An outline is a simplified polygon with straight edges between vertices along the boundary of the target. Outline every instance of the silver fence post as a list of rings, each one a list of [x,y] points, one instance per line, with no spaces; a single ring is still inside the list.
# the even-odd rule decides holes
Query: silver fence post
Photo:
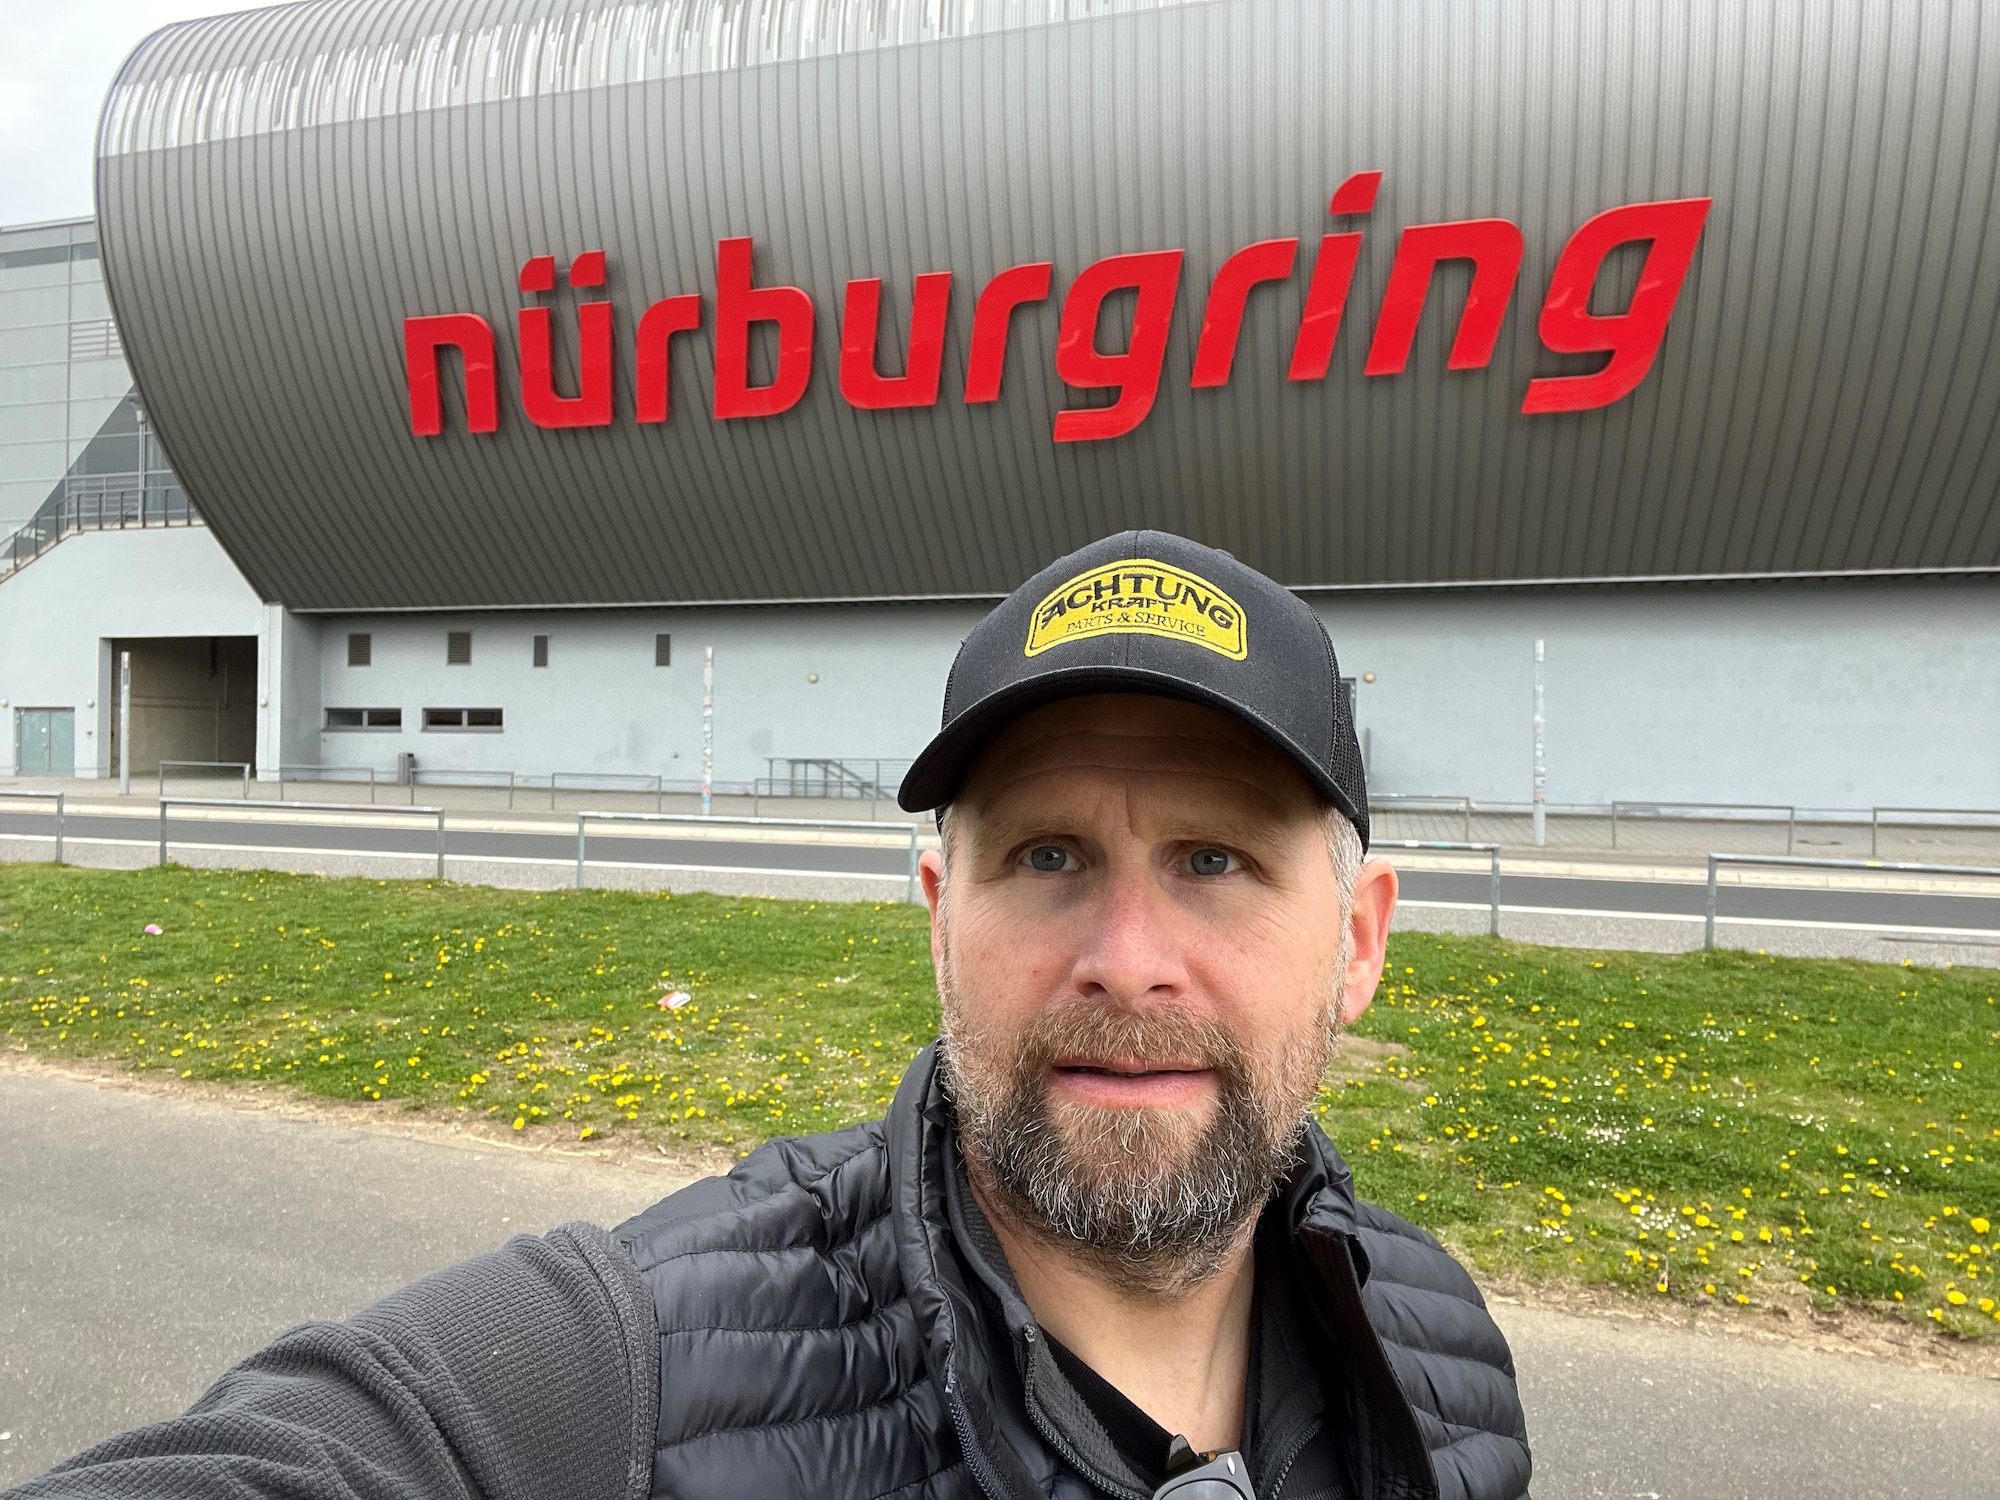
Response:
[[[586,836],[585,828],[586,814],[580,811],[577,816],[576,833],[576,872],[575,885],[577,889],[584,889]]]
[[[508,788],[508,807],[510,811],[514,809],[515,781],[515,772],[511,770],[508,773],[509,777]]]
[[[437,880],[442,883],[445,879],[446,867],[445,810],[441,807],[436,811],[437,825]]]
[[[917,825],[913,822],[910,827],[908,867],[906,883],[905,904],[914,904],[916,899],[918,864],[919,858]]]
[[[1879,825],[1879,808],[1871,807],[1871,837],[1870,858],[1878,857]]]
[[[376,776],[375,769],[371,764],[368,768],[368,781],[370,792],[370,806],[376,805]]]
[[[1794,852],[1796,820],[1797,807],[1790,807],[1788,812],[1787,857],[1791,856]]]
[[[1615,850],[1618,846],[1618,803],[1614,800],[1611,806],[1611,847]]]
[[[1499,849],[1495,847],[1489,851],[1491,860],[1489,886],[1490,912],[1489,935],[1498,938],[1500,934],[1501,874]]]
[[[1472,799],[1463,799],[1462,807],[1463,819],[1463,841],[1470,842],[1471,822],[1473,807]]]
[[[249,801],[249,780],[251,767],[247,762],[241,765],[242,779],[242,800]]]
[[[167,832],[168,804],[162,797],[159,807],[159,834],[158,863],[163,867],[167,861]]]
[[[63,862],[64,851],[63,847],[65,807],[63,794],[58,792],[55,796],[56,809],[55,844],[55,862],[59,867]]]
[[[1708,858],[1705,917],[1704,950],[1712,950],[1714,946],[1714,934],[1717,910],[1717,881],[1718,857],[1711,853]]]
[[[156,768],[158,779],[158,787],[156,795],[164,798],[165,763],[163,760]],[[125,789],[129,791],[129,786]]]

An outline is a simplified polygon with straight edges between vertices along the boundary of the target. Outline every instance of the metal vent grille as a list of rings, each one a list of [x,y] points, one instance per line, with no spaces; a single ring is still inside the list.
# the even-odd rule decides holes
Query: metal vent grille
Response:
[[[472,658],[472,636],[470,631],[448,631],[447,644],[447,665],[470,665]]]
[[[69,326],[69,358],[73,361],[124,359],[122,342],[115,322],[109,318],[74,321]]]

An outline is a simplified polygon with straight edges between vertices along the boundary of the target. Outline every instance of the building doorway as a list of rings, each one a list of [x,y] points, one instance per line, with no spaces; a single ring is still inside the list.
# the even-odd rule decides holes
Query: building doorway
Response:
[[[70,708],[22,708],[15,711],[15,765],[17,774],[74,776],[75,772],[74,732],[74,710]]]
[[[120,743],[117,707],[119,658],[122,651],[131,653],[131,773],[141,775],[156,772],[162,761],[212,762],[254,764],[256,742],[257,638],[246,636],[111,640],[110,723],[111,773],[120,771],[124,746]]]

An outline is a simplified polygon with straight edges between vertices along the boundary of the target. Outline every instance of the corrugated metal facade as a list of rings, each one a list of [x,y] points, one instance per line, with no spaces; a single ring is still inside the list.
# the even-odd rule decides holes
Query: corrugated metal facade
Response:
[[[106,103],[97,187],[107,274],[143,400],[195,502],[260,592],[302,610],[963,596],[1003,591],[1059,551],[1124,526],[1164,526],[1224,547],[1298,587],[2000,567],[1997,172],[2000,168],[2000,20],[1983,0],[1212,0],[1202,4],[844,0],[657,0],[609,6],[511,0],[331,0],[169,28],[135,54]],[[1557,416],[1520,413],[1527,380],[1595,366],[1542,348],[1536,322],[1559,250],[1583,221],[1617,204],[1710,196],[1714,206],[1651,376],[1614,406]],[[1104,256],[1185,249],[1158,404],[1135,432],[1106,442],[1053,443],[1054,414],[1087,403],[1054,372],[1062,289]],[[523,261],[606,250],[617,334],[615,423],[544,431],[522,415],[515,321]],[[1404,374],[1361,374],[1401,229],[1489,215],[1520,225],[1527,251],[1490,366],[1446,371],[1467,265],[1442,266]],[[818,306],[811,387],[784,415],[719,422],[710,413],[718,240],[754,236],[757,283],[803,286]],[[858,411],[838,389],[843,285],[883,277],[884,368],[897,369],[917,274],[954,273],[938,405]],[[402,320],[453,311],[483,314],[500,339],[500,430],[468,435],[452,374],[443,436],[410,435]],[[1252,294],[1230,382],[1188,387],[1210,276],[1238,248],[1289,235],[1302,241],[1291,279]],[[997,270],[1053,260],[1053,297],[1016,315],[1000,401],[961,400],[975,294]],[[1320,234],[1365,230],[1346,318],[1324,381],[1285,378]],[[634,422],[634,325],[647,304],[687,291],[704,295],[703,330],[673,341],[671,420]],[[1384,173],[1372,214],[1330,220],[1328,194],[1354,171]],[[558,384],[574,389],[575,301],[555,297]],[[1614,259],[1595,307],[1621,307],[1639,262]]]

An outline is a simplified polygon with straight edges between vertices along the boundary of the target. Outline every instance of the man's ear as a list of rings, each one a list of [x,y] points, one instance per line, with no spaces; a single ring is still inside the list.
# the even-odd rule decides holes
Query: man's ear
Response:
[[[1350,953],[1344,978],[1341,1018],[1344,1025],[1357,1019],[1371,1004],[1386,962],[1386,944],[1398,893],[1397,873],[1387,861],[1378,859],[1365,862],[1358,871],[1349,916]]]
[[[943,939],[940,922],[945,878],[944,858],[941,850],[926,850],[918,857],[918,879],[930,917],[930,941],[934,970],[941,971]]]

